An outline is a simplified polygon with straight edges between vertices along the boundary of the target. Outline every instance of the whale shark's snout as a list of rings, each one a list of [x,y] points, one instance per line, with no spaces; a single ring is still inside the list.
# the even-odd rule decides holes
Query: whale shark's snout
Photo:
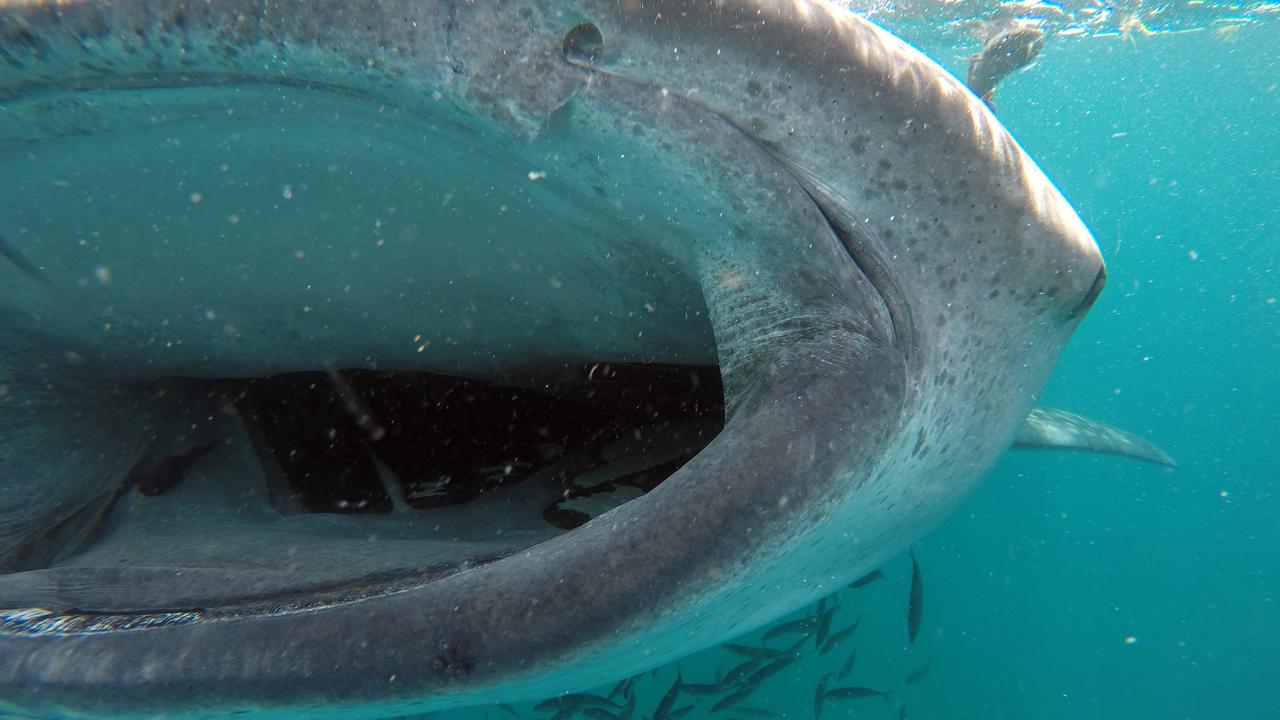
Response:
[[[542,697],[622,677],[756,627],[867,571],[920,536],[958,503],[1009,444],[1068,336],[1103,286],[1102,258],[1072,209],[976,98],[945,72],[887,33],[828,5],[784,2],[522,4],[132,1],[111,3],[0,3],[0,566],[0,701],[36,714],[204,714],[339,707],[348,718]]]

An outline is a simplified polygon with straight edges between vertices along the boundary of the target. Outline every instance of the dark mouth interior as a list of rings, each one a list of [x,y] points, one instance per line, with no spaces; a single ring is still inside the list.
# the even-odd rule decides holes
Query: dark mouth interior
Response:
[[[717,367],[600,363],[568,368],[554,383],[523,387],[425,372],[385,372],[362,370],[294,373],[225,383],[242,417],[255,428],[259,455],[280,468],[287,483],[271,495],[281,513],[392,513],[398,511],[424,511],[465,504],[536,477],[560,489],[561,498],[543,509],[546,523],[567,530],[592,518],[590,513],[573,507],[572,500],[606,495],[627,487],[646,493],[699,452],[719,431],[724,421],[723,392]],[[141,492],[158,495],[168,478],[151,478],[138,485]],[[210,449],[208,445],[192,448],[190,460]]]
[[[266,478],[265,499],[282,516],[310,514],[430,516],[432,512],[492,499],[527,483],[537,483],[541,522],[560,531],[575,528],[604,511],[652,490],[704,448],[724,424],[723,390],[718,367],[663,364],[597,363],[564,367],[549,377],[513,384],[422,372],[385,372],[360,369],[298,372],[248,379],[183,381],[202,388],[245,422]],[[174,452],[142,461],[120,490],[154,498],[165,495],[195,474],[204,458],[219,451],[224,442],[195,432]]]

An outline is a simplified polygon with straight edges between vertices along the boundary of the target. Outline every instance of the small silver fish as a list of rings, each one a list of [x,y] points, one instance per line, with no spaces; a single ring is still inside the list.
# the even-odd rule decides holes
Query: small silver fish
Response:
[[[909,643],[914,643],[922,622],[923,608],[923,584],[921,571],[913,549],[910,555],[912,563],[912,580],[910,588],[907,615],[907,624]]]
[[[1036,23],[1015,21],[998,27],[990,34],[979,52],[971,57],[966,82],[969,88],[994,110],[993,96],[996,85],[1007,76],[1031,63],[1040,53],[1044,45],[1044,33]]]
[[[833,701],[861,699],[873,697],[879,697],[884,698],[888,703],[889,699],[889,692],[885,691],[881,691],[870,688],[858,686],[850,686],[846,687],[841,687],[828,690],[824,693],[825,700],[835,700]]]

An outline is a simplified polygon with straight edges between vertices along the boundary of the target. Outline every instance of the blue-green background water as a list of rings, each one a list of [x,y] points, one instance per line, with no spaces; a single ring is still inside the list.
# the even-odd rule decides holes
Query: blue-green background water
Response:
[[[1050,453],[1013,453],[1005,459],[962,511],[917,546],[925,583],[925,620],[913,649],[903,630],[911,563],[903,556],[883,568],[888,580],[839,594],[836,627],[864,618],[851,644],[822,657],[807,645],[805,658],[742,704],[792,717],[813,717],[814,686],[856,647],[859,659],[847,683],[894,691],[890,704],[874,698],[826,706],[823,718],[1152,718],[1280,718],[1280,408],[1280,24],[1275,21],[1226,26],[1204,22],[1193,32],[1054,37],[1035,66],[1008,79],[998,90],[999,116],[1067,195],[1094,231],[1109,263],[1109,284],[1062,358],[1043,400],[1145,435],[1169,450],[1181,465],[1174,471],[1108,457]],[[891,12],[873,18],[924,49],[960,77],[975,41],[927,15],[898,21]],[[685,682],[708,682],[739,659],[714,649],[678,664]],[[675,677],[675,667],[638,679],[640,713],[650,713]],[[903,678],[928,662],[929,673],[911,686]],[[715,699],[700,702],[689,717],[707,717]],[[501,716],[498,708],[457,714]],[[710,717],[743,717],[731,709]]]

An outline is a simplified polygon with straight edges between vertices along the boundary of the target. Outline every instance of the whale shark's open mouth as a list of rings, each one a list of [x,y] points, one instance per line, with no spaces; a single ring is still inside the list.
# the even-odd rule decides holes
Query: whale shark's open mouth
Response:
[[[304,605],[318,598],[364,597],[484,564],[557,536],[653,489],[706,446],[724,424],[724,395],[709,315],[698,283],[683,261],[647,239],[630,214],[638,191],[613,181],[575,189],[556,177],[556,164],[590,162],[580,151],[564,159],[550,142],[517,166],[469,129],[320,90],[254,84],[120,90],[27,98],[27,109],[50,119],[31,144],[7,148],[24,210],[6,219],[6,268],[55,318],[36,330],[9,330],[31,344],[64,342],[57,367],[40,370],[93,395],[125,399],[111,410],[89,400],[64,427],[44,427],[108,459],[92,468],[40,467],[58,500],[10,530],[0,607],[44,607],[52,614],[12,616],[3,625],[8,633],[120,629],[99,615]],[[581,227],[611,228],[603,212],[618,214],[615,237]],[[145,109],[132,125],[109,127]]]

